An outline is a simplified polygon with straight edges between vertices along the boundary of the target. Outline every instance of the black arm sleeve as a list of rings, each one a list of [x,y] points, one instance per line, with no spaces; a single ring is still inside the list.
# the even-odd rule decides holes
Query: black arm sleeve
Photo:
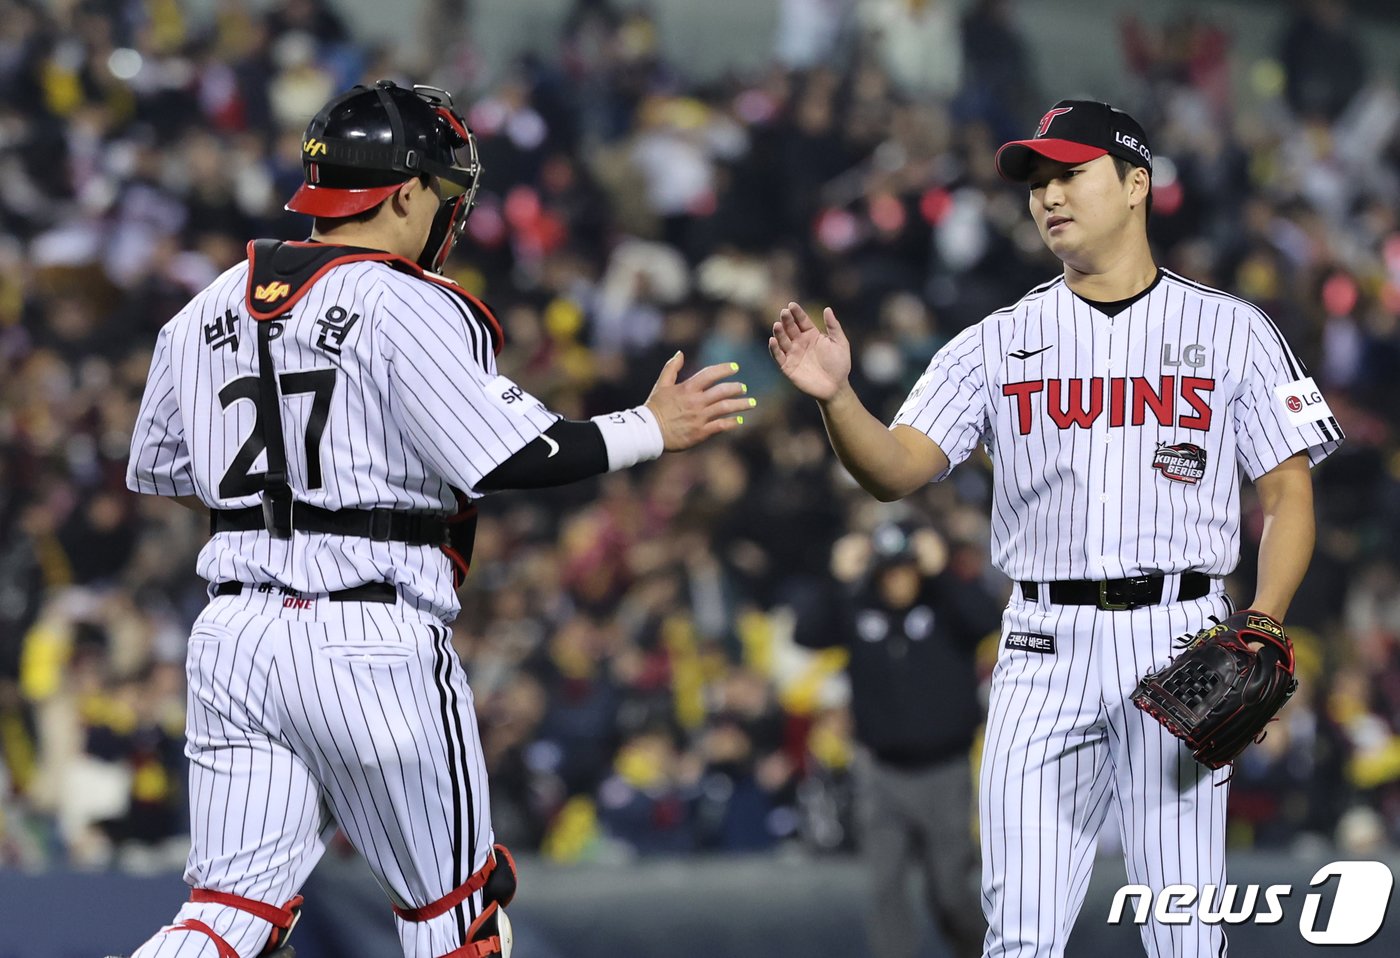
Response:
[[[484,477],[475,487],[481,492],[552,487],[563,485],[606,472],[608,467],[607,450],[600,430],[594,422],[561,419]]]

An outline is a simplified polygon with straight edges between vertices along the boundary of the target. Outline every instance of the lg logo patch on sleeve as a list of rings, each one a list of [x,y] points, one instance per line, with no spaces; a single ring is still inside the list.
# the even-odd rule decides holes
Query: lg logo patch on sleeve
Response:
[[[1290,425],[1297,427],[1313,422],[1332,417],[1333,414],[1312,378],[1308,377],[1274,388],[1282,411]]]

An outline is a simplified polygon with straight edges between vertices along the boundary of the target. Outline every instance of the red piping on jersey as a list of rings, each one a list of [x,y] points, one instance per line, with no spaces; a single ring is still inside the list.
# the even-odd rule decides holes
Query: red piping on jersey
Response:
[[[322,266],[284,301],[267,310],[259,309],[254,303],[254,285],[251,264],[255,244],[250,241],[245,248],[250,264],[245,299],[250,316],[257,321],[267,321],[281,315],[294,304],[328,271],[336,266],[365,261],[383,262],[395,269],[444,288],[466,300],[485,319],[492,337],[493,354],[499,355],[503,348],[504,334],[500,322],[483,302],[454,282],[427,272],[417,264],[401,256],[386,252],[356,252],[337,257]],[[322,246],[327,244],[302,241],[289,241],[283,245],[303,246]]]

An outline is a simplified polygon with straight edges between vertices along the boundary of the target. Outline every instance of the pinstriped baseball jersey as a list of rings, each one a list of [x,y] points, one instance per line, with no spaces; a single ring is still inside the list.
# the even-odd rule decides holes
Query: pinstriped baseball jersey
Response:
[[[1239,561],[1239,474],[1256,479],[1299,451],[1320,462],[1343,438],[1326,403],[1269,318],[1248,303],[1161,270],[1152,286],[1126,303],[1094,304],[1077,296],[1058,278],[955,337],[933,360],[895,419],[929,434],[956,466],[982,443],[994,461],[993,559],[1013,579],[1040,583],[1163,574],[1162,602],[1124,611],[1058,603],[1041,587],[1033,600],[1017,589],[1003,619],[1003,639],[991,682],[979,803],[987,958],[1058,958],[1064,954],[1092,869],[1096,840],[1110,802],[1116,808],[1130,881],[1158,889],[1174,884],[1224,886],[1224,827],[1229,775],[1200,766],[1170,733],[1127,701],[1140,676],[1172,660],[1175,639],[1232,610],[1218,583],[1203,597],[1179,601],[1184,571],[1223,576]],[[1191,922],[1144,925],[1142,943],[1150,958],[1225,955],[1225,931],[1218,925]]]
[[[1022,300],[962,332],[936,354],[894,420],[928,434],[956,465],[983,443],[994,461],[993,560],[1013,580],[1101,579],[1194,569],[1221,576],[1233,570],[1239,555],[1239,472],[1256,479],[1295,453],[1306,451],[1314,465],[1338,447],[1343,434],[1324,399],[1271,320],[1252,304],[1162,270],[1150,288],[1114,315],[1072,293],[1061,278],[1035,288]]]
[[[453,485],[474,497],[476,483],[559,418],[497,371],[490,336],[481,319],[451,293],[377,262],[336,265],[279,321],[283,330],[270,345],[280,391],[289,480],[297,500],[328,509],[392,509],[454,513]],[[132,443],[127,482],[134,491],[171,496],[195,495],[211,508],[228,509],[258,505],[266,456],[258,419],[257,335],[245,304],[249,270],[246,262],[227,271],[161,329]],[[374,581],[395,582],[408,602],[450,620],[458,610],[448,559],[438,549],[355,537],[302,533],[285,540],[255,531],[216,534],[200,553],[197,572],[210,581],[272,582],[306,593],[327,593]]]

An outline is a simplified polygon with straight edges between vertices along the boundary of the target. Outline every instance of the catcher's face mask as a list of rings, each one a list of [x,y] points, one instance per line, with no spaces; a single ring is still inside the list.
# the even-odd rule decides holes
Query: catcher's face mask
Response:
[[[475,139],[462,118],[453,108],[450,94],[437,88],[414,86],[414,92],[434,106],[443,128],[441,135],[447,144],[454,162],[448,167],[425,159],[423,165],[425,170],[437,176],[436,188],[442,201],[417,262],[424,269],[440,273],[451,251],[465,230],[465,221],[473,206],[480,179],[481,168]]]
[[[475,140],[446,90],[419,85],[409,91],[389,81],[379,81],[373,88],[357,87],[327,104],[309,124],[303,142],[304,183],[287,205],[287,209],[325,218],[346,217],[372,208],[414,177],[427,177],[443,201],[417,262],[424,268],[439,272],[463,230],[465,219],[473,204],[482,172]]]

